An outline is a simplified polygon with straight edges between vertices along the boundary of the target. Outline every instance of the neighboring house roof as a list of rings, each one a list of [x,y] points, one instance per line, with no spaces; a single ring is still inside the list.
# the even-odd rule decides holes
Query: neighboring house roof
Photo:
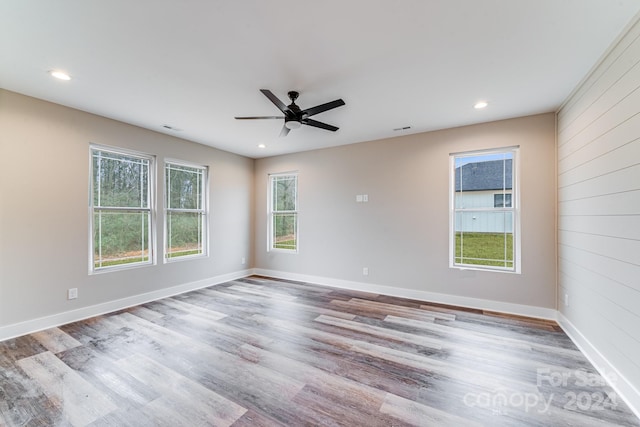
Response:
[[[508,189],[512,189],[512,159],[497,160],[469,163],[456,168],[455,175],[455,191],[460,193],[462,184],[462,191],[469,191],[496,190]]]

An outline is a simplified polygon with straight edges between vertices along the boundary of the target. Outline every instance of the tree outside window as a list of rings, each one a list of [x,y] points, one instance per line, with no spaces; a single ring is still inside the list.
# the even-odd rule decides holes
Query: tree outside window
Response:
[[[207,174],[208,170],[205,166],[198,166],[176,161],[165,161],[165,260],[185,259],[185,257],[203,256],[207,254],[207,235],[208,215],[206,203]]]
[[[278,174],[270,175],[269,180],[270,187],[269,232],[269,249],[277,249],[297,252],[298,248],[298,226],[297,193],[298,177],[296,173],[290,174]]]
[[[133,153],[92,146],[91,151],[91,196],[90,200],[91,216],[91,262],[90,270],[93,272],[105,269],[136,265],[146,265],[154,262],[153,246],[152,201],[151,187],[154,157],[138,153]]]

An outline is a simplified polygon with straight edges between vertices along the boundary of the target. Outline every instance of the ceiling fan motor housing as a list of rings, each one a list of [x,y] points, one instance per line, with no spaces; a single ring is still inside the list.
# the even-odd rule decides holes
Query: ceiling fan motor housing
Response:
[[[286,107],[290,110],[290,113],[285,115],[285,127],[291,130],[300,128],[302,125],[301,121],[304,118],[302,114],[299,106],[295,104],[295,100],[299,97],[299,92],[295,91],[289,91],[287,96],[291,99],[291,104]]]

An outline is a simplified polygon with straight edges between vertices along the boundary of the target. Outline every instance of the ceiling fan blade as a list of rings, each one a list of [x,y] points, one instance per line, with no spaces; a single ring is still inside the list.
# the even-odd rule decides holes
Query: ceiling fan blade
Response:
[[[265,119],[284,119],[284,117],[282,116],[250,116],[248,117],[235,117],[235,119],[242,120],[246,120]]]
[[[273,94],[270,90],[266,89],[260,89],[261,92],[275,105],[286,115],[290,114],[292,113],[290,109]]]
[[[303,124],[335,132],[339,129],[338,127],[321,122],[311,119],[305,119],[301,121]]]
[[[302,109],[302,114],[308,117],[318,114],[325,111],[345,105],[345,102],[341,99],[339,99],[334,101],[323,104],[303,110]]]
[[[279,136],[282,137],[283,137],[287,136],[290,130],[290,129],[283,125],[281,132]]]

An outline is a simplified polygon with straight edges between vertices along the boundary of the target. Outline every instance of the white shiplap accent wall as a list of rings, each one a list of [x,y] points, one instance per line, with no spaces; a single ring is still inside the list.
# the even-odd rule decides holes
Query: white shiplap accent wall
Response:
[[[600,367],[613,368],[620,376],[618,387],[636,410],[640,410],[640,288],[640,21],[636,21],[558,112],[558,269],[560,318],[568,322],[603,363]],[[565,306],[565,294],[569,299],[569,305]]]

